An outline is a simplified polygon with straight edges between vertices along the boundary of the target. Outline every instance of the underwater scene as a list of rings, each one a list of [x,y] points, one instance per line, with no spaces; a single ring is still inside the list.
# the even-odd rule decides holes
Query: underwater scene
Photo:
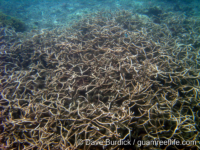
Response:
[[[0,150],[196,150],[200,149],[200,12],[200,0],[41,0],[0,0]]]

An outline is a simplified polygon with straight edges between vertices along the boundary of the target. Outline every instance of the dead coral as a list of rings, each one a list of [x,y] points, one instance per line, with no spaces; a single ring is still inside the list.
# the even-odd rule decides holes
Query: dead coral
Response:
[[[23,147],[25,149],[37,148],[52,149],[80,148],[87,149],[92,145],[86,145],[86,139],[97,141],[103,141],[103,145],[109,149],[117,147],[120,145],[105,145],[106,139],[114,140],[137,139],[147,140],[162,139],[193,140],[197,140],[199,132],[196,128],[199,119],[198,112],[193,112],[193,107],[198,107],[199,99],[199,67],[197,63],[197,54],[198,50],[191,46],[180,43],[181,39],[174,36],[166,25],[158,25],[151,22],[145,24],[139,29],[130,30],[124,26],[128,21],[120,24],[117,22],[119,17],[118,15],[111,14],[112,17],[105,17],[101,15],[93,18],[88,18],[77,23],[71,30],[65,30],[43,31],[35,35],[30,39],[10,49],[6,54],[1,54],[1,83],[3,88],[1,92],[2,97],[0,101],[2,108],[2,113],[5,119],[2,122],[4,130],[2,134],[3,138],[2,142],[6,143],[8,147]],[[136,20],[132,20],[136,25],[141,23]],[[120,16],[128,12],[121,12]],[[79,144],[82,139],[83,145]],[[73,31],[73,28],[80,29]]]

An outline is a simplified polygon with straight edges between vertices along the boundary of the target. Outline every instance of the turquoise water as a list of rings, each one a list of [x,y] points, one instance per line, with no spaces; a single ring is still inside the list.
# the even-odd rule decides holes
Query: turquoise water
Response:
[[[64,1],[60,0],[55,1],[53,0],[40,1],[38,0],[30,1],[26,0],[20,1],[13,0],[8,1],[2,0],[0,3],[0,11],[6,14],[20,19],[25,22],[27,30],[29,30],[33,28],[40,29],[46,28],[51,29],[56,27],[60,27],[65,26],[70,24],[72,20],[77,20],[82,18],[86,15],[95,12],[99,10],[107,10],[111,11],[118,10],[129,10],[135,13],[140,12],[138,13],[144,14],[144,11],[151,7],[158,6],[162,9],[168,12],[170,11],[183,13],[188,16],[199,16],[199,0],[187,1],[188,0],[171,1],[163,0],[165,1],[153,0],[106,0],[108,1],[103,0],[99,1],[100,0],[91,0],[87,1],[73,0]]]

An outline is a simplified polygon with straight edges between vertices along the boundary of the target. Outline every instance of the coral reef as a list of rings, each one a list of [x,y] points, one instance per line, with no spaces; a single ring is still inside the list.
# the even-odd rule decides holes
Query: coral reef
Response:
[[[97,141],[103,141],[103,147],[109,149],[120,147],[119,145],[105,145],[105,139],[116,140],[152,140],[157,139],[161,140],[176,139],[181,141],[188,140],[199,140],[199,85],[200,74],[199,57],[199,46],[194,47],[193,44],[198,42],[199,39],[195,36],[196,28],[195,22],[191,19],[187,25],[182,25],[186,19],[184,18],[179,22],[180,26],[173,24],[175,15],[167,18],[165,23],[155,24],[150,18],[147,22],[139,18],[143,16],[134,15],[130,12],[122,11],[105,15],[105,12],[100,12],[94,17],[89,16],[81,20],[68,29],[57,29],[50,31],[43,30],[30,33],[29,38],[4,49],[5,53],[1,53],[0,59],[1,85],[1,97],[0,101],[1,107],[1,142],[9,148],[34,149],[90,149],[92,145],[86,145],[86,139]],[[199,148],[198,142],[196,145],[188,145],[184,147]],[[183,148],[171,145],[167,145],[166,147]],[[153,145],[152,148],[159,148],[161,145]],[[79,145],[81,139],[83,144]],[[147,148],[144,145],[141,149]],[[120,18],[125,19],[120,22]],[[179,36],[179,31],[183,33]],[[137,145],[133,145],[137,150]]]
[[[18,19],[11,16],[5,14],[1,12],[0,13],[0,22],[3,27],[10,26],[8,27],[12,27],[14,28],[16,32],[24,32],[26,28],[25,23]]]

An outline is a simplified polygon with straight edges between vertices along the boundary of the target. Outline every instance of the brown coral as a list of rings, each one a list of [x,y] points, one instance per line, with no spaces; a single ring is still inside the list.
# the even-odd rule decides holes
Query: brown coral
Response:
[[[63,30],[45,31],[36,35],[20,44],[16,45],[5,54],[1,54],[1,83],[3,88],[1,92],[2,97],[0,101],[2,107],[4,119],[2,120],[3,128],[3,141],[9,147],[22,147],[26,149],[36,148],[53,149],[65,149],[67,148],[74,149],[78,148],[87,149],[92,145],[86,145],[86,139],[97,141],[103,141],[103,145],[110,149],[120,145],[105,145],[106,139],[115,140],[123,140],[127,139],[136,140],[172,139],[183,140],[197,140],[199,132],[196,128],[198,123],[195,118],[199,119],[198,111],[194,112],[193,107],[199,107],[199,64],[197,64],[198,50],[190,45],[181,44],[181,39],[171,35],[171,32],[166,25],[157,25],[150,21],[148,24],[138,23],[145,25],[130,32],[127,25],[129,21],[130,25],[137,24],[137,20],[127,20],[120,24],[114,19],[119,17],[121,13],[116,14],[110,18],[102,15],[80,21],[69,30]],[[83,145],[79,144],[81,138]]]

